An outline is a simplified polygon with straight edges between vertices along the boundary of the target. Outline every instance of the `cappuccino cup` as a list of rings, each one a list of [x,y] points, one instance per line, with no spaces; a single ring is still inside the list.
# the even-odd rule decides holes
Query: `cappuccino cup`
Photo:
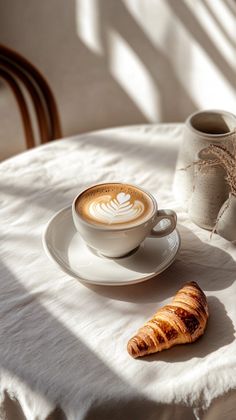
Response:
[[[127,255],[138,247],[146,237],[151,237],[160,238],[169,234],[175,229],[177,221],[176,213],[172,210],[164,209],[158,210],[158,206],[154,197],[148,192],[136,186],[129,184],[114,182],[93,185],[85,189],[76,196],[72,204],[72,214],[75,227],[87,245],[98,253],[106,257],[117,258]],[[163,219],[167,221],[164,226],[160,226],[158,230],[153,230]]]

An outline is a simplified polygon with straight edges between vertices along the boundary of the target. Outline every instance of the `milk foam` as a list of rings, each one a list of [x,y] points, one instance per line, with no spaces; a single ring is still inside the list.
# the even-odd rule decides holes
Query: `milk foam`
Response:
[[[115,183],[105,183],[90,187],[79,195],[75,204],[76,212],[86,221],[90,223],[99,225],[110,226],[115,229],[122,227],[132,227],[148,219],[153,212],[154,205],[151,197],[143,191],[136,187],[129,184]]]
[[[97,220],[108,224],[119,223],[125,223],[135,219],[140,216],[141,216],[145,209],[144,205],[141,201],[137,200],[133,202],[130,201],[131,195],[124,192],[119,192],[114,199],[108,194],[97,197],[92,200],[88,208],[88,212],[92,218]]]

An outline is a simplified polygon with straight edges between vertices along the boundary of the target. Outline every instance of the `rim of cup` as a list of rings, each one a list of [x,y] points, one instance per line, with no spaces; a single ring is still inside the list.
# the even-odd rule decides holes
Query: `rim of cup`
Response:
[[[144,189],[137,185],[123,182],[116,181],[114,182],[108,181],[110,182],[105,182],[95,183],[88,186],[82,190],[80,192],[74,199],[72,203],[72,210],[82,223],[88,226],[98,230],[119,231],[125,231],[134,229],[146,224],[147,223],[154,217],[157,212],[158,208],[157,202],[153,195]],[[76,211],[76,207],[75,205],[77,200],[83,193],[92,188],[97,186],[104,185],[112,185],[110,184],[115,184],[124,185],[132,188],[133,187],[139,190],[147,195],[151,200],[153,204],[153,210],[149,217],[143,221],[134,225],[135,226],[119,227],[120,226],[115,227],[114,225],[100,225],[87,221]]]
[[[236,116],[232,113],[228,111],[217,109],[205,109],[207,110],[202,110],[194,112],[195,113],[190,114],[186,121],[187,126],[194,132],[203,134],[207,137],[217,138],[226,137],[230,136],[234,134],[236,129]],[[199,114],[199,117],[202,113],[202,115],[211,114],[217,114],[227,118],[233,121],[234,119],[235,123],[235,127],[230,130],[224,133],[210,133],[203,131],[200,130],[194,127],[193,122],[194,117],[198,116]]]

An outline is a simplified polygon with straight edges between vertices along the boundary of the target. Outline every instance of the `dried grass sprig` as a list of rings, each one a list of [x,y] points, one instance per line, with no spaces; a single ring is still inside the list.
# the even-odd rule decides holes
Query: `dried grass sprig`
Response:
[[[225,178],[233,195],[236,196],[236,131],[232,140],[232,148],[233,152],[230,151],[226,146],[220,145],[211,144],[207,147],[201,151],[200,156],[201,154],[201,159],[193,162],[186,167],[180,170],[185,170],[196,165],[200,168],[198,169],[211,167],[216,166],[220,166],[224,168],[226,173],[226,177]],[[212,154],[216,158],[212,160]]]
[[[221,166],[225,169],[226,175],[226,180],[230,188],[232,194],[236,196],[236,157],[235,150],[232,154],[225,146],[212,144],[206,148],[202,150],[201,155],[202,158],[206,157],[210,155],[213,155],[217,158],[213,160],[199,160],[198,164],[206,166],[212,166],[212,162]]]

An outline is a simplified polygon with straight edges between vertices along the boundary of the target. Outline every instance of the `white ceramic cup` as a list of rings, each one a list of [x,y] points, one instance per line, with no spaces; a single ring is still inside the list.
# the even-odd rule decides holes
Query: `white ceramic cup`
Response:
[[[80,196],[88,189],[102,184],[97,184],[91,186],[80,192],[75,198],[72,204],[72,214],[75,227],[88,246],[95,250],[100,254],[107,257],[116,258],[124,256],[128,254],[139,246],[145,238],[149,236],[159,238],[168,235],[175,229],[177,221],[177,215],[173,210],[165,209],[159,210],[155,198],[148,192],[139,187],[128,184],[129,186],[139,190],[150,197],[153,205],[152,211],[148,219],[133,226],[125,227],[115,227],[111,225],[100,225],[91,223],[86,220],[76,211],[76,207],[75,205]],[[164,219],[170,222],[165,226],[156,231],[153,229]]]

